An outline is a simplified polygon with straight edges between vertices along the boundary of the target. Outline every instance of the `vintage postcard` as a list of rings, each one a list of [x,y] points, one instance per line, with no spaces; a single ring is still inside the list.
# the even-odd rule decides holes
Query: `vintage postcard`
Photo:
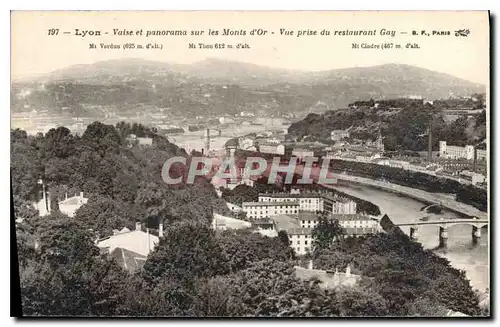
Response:
[[[12,11],[11,16],[11,190],[14,269],[12,315],[26,317],[326,317],[333,318],[370,317],[490,317],[490,270],[489,194],[490,123],[489,83],[490,19],[488,11],[224,11],[106,11]]]

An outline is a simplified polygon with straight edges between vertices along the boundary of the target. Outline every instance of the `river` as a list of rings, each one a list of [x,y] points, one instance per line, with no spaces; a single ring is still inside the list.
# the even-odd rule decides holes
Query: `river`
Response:
[[[418,239],[426,249],[434,249],[434,252],[448,259],[453,267],[465,271],[467,276],[473,288],[483,291],[489,287],[489,279],[488,228],[486,227],[481,230],[482,237],[477,245],[473,247],[471,234],[472,232],[472,226],[464,225],[457,225],[448,228],[448,246],[446,250],[437,248],[439,244],[438,230],[438,226],[419,226],[418,235]],[[386,191],[363,185],[355,184],[348,184],[346,185],[335,185],[333,188],[348,194],[371,202],[378,206],[382,214],[387,214],[395,224],[418,221],[425,216],[429,216],[429,219],[452,218],[457,218],[461,216],[451,211],[443,210],[441,214],[435,214],[427,213],[421,210],[426,204],[410,198]],[[409,233],[409,227],[401,227],[404,232]]]

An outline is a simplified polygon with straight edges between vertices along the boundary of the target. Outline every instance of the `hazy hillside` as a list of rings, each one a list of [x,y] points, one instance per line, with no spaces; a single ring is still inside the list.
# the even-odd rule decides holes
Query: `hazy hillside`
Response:
[[[252,64],[211,59],[191,65],[182,65],[136,59],[124,59],[99,62],[94,64],[73,66],[53,72],[30,81],[14,81],[11,95],[13,111],[31,110],[31,108],[46,109],[57,112],[65,107],[79,114],[85,114],[86,107],[116,106],[119,111],[134,110],[143,105],[171,108],[173,112],[189,114],[204,114],[209,106],[213,113],[234,113],[244,110],[256,112],[262,110],[268,113],[313,112],[342,108],[351,102],[358,100],[405,97],[414,95],[423,96],[428,99],[438,99],[447,98],[451,95],[469,95],[473,93],[485,93],[485,87],[448,75],[412,66],[392,64],[371,67],[343,69],[320,72],[310,72],[290,71],[259,66]]]

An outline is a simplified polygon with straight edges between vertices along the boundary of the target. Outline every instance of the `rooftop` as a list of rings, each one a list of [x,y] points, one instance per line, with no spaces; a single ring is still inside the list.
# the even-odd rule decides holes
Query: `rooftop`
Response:
[[[121,233],[107,237],[101,239],[97,241],[97,246],[101,248],[108,248],[110,253],[114,251],[116,247],[117,248],[122,248],[127,250],[138,254],[143,256],[147,256],[152,249],[159,243],[159,237],[139,230],[135,230],[129,232]]]
[[[295,206],[299,206],[299,203],[297,202],[275,201],[277,202],[244,202],[241,204],[245,207],[246,206],[277,206],[282,205]]]
[[[276,230],[287,230],[295,228],[300,228],[300,225],[296,216],[290,215],[280,215],[272,217],[271,218],[274,222],[276,226]]]
[[[261,193],[260,192],[259,197],[264,197],[283,198],[310,198],[321,197],[322,195],[318,193],[311,192],[296,194],[286,193],[282,192],[284,193]]]

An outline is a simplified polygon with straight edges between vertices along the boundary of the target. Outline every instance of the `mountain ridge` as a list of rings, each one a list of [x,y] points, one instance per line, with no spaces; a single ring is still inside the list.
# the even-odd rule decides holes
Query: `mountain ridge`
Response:
[[[448,74],[417,66],[405,64],[390,63],[370,66],[352,67],[309,71],[305,70],[278,68],[239,61],[214,58],[209,58],[190,64],[182,64],[136,58],[122,58],[99,61],[94,63],[73,65],[40,75],[32,79],[41,79],[48,78],[48,80],[58,79],[57,76],[65,75],[69,78],[77,78],[77,76],[67,76],[76,70],[86,70],[100,68],[109,68],[114,66],[116,68],[130,68],[135,66],[139,66],[143,68],[159,68],[173,73],[192,74],[200,75],[216,68],[229,68],[234,71],[237,67],[240,71],[257,70],[254,73],[278,74],[299,76],[300,75],[312,77],[322,77],[330,75],[347,74],[356,74],[367,71],[374,70],[410,70],[414,72],[422,71],[459,80],[462,82],[476,86],[485,87],[484,84],[471,81]],[[31,77],[23,77],[22,81],[28,81]],[[20,81],[20,78],[15,78],[14,82]]]
[[[61,111],[64,107],[84,115],[87,107],[115,106],[120,111],[129,111],[144,105],[160,108],[172,108],[180,114],[203,115],[208,109],[217,114],[236,114],[242,111],[261,112],[272,114],[281,114],[301,112],[313,112],[344,108],[350,103],[360,100],[405,98],[415,96],[430,100],[446,99],[452,96],[468,96],[475,93],[486,93],[486,87],[451,75],[409,65],[399,64],[388,64],[366,67],[356,67],[312,72],[270,68],[249,63],[217,59],[209,59],[190,65],[173,64],[141,59],[128,58],[103,61],[91,64],[71,66],[54,72],[29,82],[14,82],[11,87],[11,110],[23,112],[27,108],[42,108],[53,111]]]

